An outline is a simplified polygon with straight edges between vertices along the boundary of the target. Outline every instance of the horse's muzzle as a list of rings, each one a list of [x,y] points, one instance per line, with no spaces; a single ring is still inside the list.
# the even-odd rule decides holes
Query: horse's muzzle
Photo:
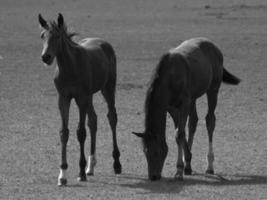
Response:
[[[152,181],[157,181],[161,179],[161,175],[153,175],[148,178]]]
[[[42,61],[46,64],[49,65],[51,65],[53,61],[52,55],[51,57],[49,54],[45,54],[41,56]]]

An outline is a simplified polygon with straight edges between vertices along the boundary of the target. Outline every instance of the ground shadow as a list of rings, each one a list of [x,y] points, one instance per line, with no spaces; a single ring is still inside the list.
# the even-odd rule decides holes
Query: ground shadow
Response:
[[[209,175],[201,173],[195,173],[191,176],[185,176],[184,181],[178,181],[171,178],[163,178],[159,181],[153,182],[150,181],[145,177],[136,176],[132,174],[123,174],[120,176],[115,176],[119,179],[124,180],[131,180],[126,182],[122,181],[118,181],[115,185],[132,189],[141,189],[142,193],[179,193],[183,188],[187,186],[198,185],[214,186],[218,187],[220,186],[247,185],[260,185],[267,184],[267,176],[253,175],[236,174],[232,175],[224,174]],[[132,180],[136,181],[131,182]],[[110,177],[111,178],[114,176]],[[111,183],[106,183],[109,184]]]
[[[72,188],[83,188],[88,186],[81,184],[83,183],[77,183],[75,184],[68,184],[64,186],[58,186],[59,188],[63,188],[67,187]]]

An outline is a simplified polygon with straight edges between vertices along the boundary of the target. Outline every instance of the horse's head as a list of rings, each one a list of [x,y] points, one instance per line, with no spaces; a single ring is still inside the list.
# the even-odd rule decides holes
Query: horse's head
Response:
[[[168,151],[168,147],[164,138],[161,138],[151,134],[143,133],[136,133],[132,133],[137,136],[142,138],[143,148],[144,154],[145,154],[148,166],[148,175],[149,179],[153,181],[158,180],[161,178],[161,174],[163,167]]]
[[[38,17],[41,28],[43,29],[41,33],[41,37],[43,41],[43,48],[41,58],[44,63],[48,65],[51,65],[57,53],[59,45],[59,40],[61,36],[61,32],[63,28],[64,31],[64,20],[63,16],[59,13],[57,21],[57,23],[53,22],[49,23],[48,24],[46,20],[44,20],[40,13]]]

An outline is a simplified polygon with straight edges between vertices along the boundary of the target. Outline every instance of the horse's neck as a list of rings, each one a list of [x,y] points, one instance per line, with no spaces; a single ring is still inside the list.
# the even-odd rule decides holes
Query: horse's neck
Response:
[[[166,122],[166,117],[168,105],[168,98],[169,98],[167,85],[166,84],[153,89],[154,91],[152,92],[149,104],[149,108],[147,109],[146,118],[146,132],[155,135],[165,138]]]
[[[57,54],[57,61],[59,72],[60,75],[69,76],[74,76],[76,71],[77,71],[76,66],[74,55],[76,54],[77,49],[68,41],[64,41],[64,39],[62,39],[62,40],[60,43],[60,49],[58,53]]]

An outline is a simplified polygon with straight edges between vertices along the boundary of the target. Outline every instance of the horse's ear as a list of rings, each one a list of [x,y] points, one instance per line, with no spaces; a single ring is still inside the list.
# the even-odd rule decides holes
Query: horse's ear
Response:
[[[41,27],[45,29],[48,29],[48,25],[46,21],[46,19],[45,21],[41,15],[40,13],[38,16],[38,19]]]
[[[64,19],[62,14],[60,12],[58,15],[58,20],[57,18],[58,24],[58,26],[59,28],[62,27],[63,23],[64,25]]]
[[[143,133],[132,132],[132,134],[136,135],[137,137],[144,138],[145,134]]]

